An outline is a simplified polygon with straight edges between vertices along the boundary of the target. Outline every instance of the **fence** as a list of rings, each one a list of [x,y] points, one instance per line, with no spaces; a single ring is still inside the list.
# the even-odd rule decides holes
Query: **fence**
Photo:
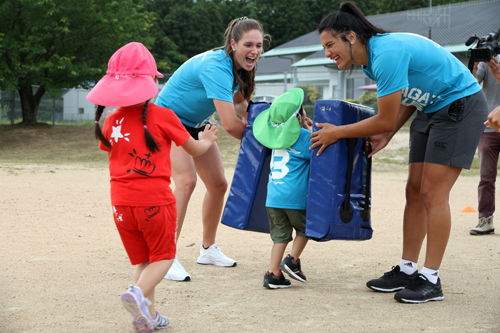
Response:
[[[64,89],[54,96],[48,93],[45,93],[40,103],[37,115],[37,122],[41,122],[54,124],[58,123],[71,122],[79,123],[81,121],[94,120],[94,104],[88,102],[85,98],[89,91],[84,89]],[[10,92],[0,91],[0,109],[1,111],[0,124],[14,124],[22,121],[22,111],[20,99],[18,92]]]

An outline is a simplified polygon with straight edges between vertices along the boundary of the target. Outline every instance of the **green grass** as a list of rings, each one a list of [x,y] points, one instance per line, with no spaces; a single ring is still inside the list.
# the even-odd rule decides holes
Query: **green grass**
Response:
[[[42,123],[35,126],[9,125],[0,125],[0,163],[17,164],[70,164],[107,165],[107,154],[98,148],[98,143],[94,136],[94,127],[89,125],[51,125]],[[223,128],[219,126],[218,144],[226,167],[235,167],[240,145],[240,141],[229,136]]]
[[[94,166],[107,166],[107,154],[99,149],[93,133],[94,127],[88,124],[84,125],[59,125],[39,124],[33,127],[17,125],[0,125],[0,163],[7,164],[82,164]],[[394,150],[382,150],[373,157],[374,171],[406,171],[408,163],[408,148],[404,147]],[[234,168],[236,164],[241,142],[231,136],[219,125],[218,143],[225,168],[226,167]],[[476,155],[470,170],[464,170],[461,175],[479,175],[479,161]]]

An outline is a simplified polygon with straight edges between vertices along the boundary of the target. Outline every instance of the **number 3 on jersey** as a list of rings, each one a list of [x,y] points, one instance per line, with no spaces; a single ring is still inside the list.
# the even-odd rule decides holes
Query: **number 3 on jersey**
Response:
[[[289,153],[285,150],[273,150],[271,160],[271,175],[272,179],[281,179],[285,177],[288,173],[289,169],[286,165],[289,160]]]

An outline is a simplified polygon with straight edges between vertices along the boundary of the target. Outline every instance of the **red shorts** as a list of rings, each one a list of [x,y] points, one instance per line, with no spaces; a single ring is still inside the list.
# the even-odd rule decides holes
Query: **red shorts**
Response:
[[[144,262],[148,260],[152,263],[157,261],[174,259],[176,252],[176,241],[177,219],[176,205],[174,203],[169,205],[163,206],[141,207],[143,206],[113,206],[113,214],[116,226],[132,265],[136,265]]]

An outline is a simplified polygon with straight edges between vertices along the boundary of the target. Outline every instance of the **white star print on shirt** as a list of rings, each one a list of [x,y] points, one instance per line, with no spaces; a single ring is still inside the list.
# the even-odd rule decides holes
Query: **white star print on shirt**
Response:
[[[112,140],[114,138],[116,143],[117,141],[118,143],[119,138],[123,138],[127,141],[129,142],[130,141],[128,137],[126,137],[130,135],[130,133],[127,133],[123,135],[121,132],[121,125],[124,119],[123,117],[120,121],[116,120],[116,125],[118,126],[112,126],[112,129],[113,131],[111,135]]]

